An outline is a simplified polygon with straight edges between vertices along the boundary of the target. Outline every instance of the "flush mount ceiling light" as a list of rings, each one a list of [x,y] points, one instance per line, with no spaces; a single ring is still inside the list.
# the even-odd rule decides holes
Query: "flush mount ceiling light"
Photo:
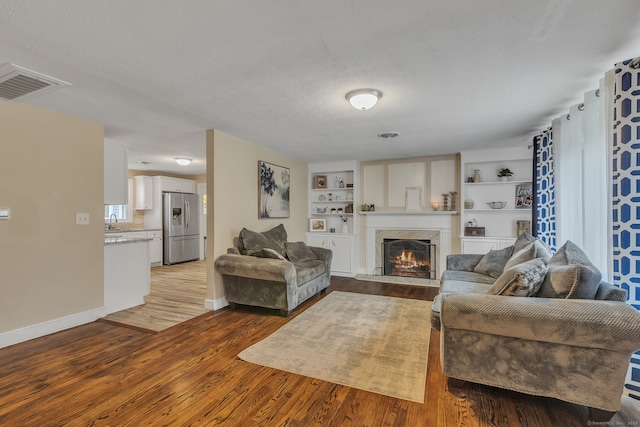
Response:
[[[351,104],[355,108],[361,110],[366,110],[372,108],[382,96],[382,92],[376,89],[367,88],[365,89],[357,89],[349,92],[344,96]]]
[[[192,161],[192,159],[191,158],[181,157],[176,157],[174,159],[178,165],[184,166],[189,165]]]

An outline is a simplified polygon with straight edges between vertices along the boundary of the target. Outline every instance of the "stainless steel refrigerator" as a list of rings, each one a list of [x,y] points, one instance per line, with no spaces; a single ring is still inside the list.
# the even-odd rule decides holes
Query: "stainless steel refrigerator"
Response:
[[[199,259],[199,210],[198,195],[189,193],[177,193],[167,192],[163,194],[163,220],[164,224],[163,233],[163,242],[164,248],[163,263],[167,265]]]

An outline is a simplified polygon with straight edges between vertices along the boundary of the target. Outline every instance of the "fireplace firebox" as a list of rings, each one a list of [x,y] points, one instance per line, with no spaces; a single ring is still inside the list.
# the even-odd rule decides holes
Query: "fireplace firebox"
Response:
[[[436,261],[435,257],[436,249],[436,245],[431,244],[430,240],[418,239],[384,239],[382,245],[382,258],[383,275],[411,277],[429,279],[436,279]]]

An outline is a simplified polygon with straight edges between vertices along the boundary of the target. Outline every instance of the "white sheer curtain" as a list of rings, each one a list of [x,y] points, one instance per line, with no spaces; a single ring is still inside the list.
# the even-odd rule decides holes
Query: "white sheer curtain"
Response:
[[[605,87],[586,93],[582,104],[571,106],[569,114],[553,120],[555,154],[556,210],[558,245],[562,245],[565,241],[570,240],[582,247],[593,263],[603,274],[603,279],[607,281],[608,261],[608,237],[610,228],[608,221],[609,200],[608,187],[609,179],[607,173],[607,147],[605,98],[603,94]]]

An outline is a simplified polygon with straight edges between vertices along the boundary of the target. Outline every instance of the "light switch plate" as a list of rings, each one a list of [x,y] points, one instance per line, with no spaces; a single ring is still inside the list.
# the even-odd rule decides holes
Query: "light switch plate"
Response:
[[[79,225],[88,225],[90,222],[90,214],[88,213],[76,213],[76,224]]]
[[[8,208],[0,208],[0,220],[6,220],[10,219],[10,209]]]

